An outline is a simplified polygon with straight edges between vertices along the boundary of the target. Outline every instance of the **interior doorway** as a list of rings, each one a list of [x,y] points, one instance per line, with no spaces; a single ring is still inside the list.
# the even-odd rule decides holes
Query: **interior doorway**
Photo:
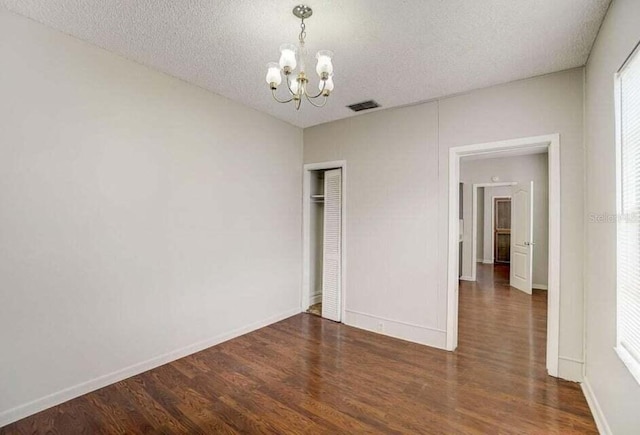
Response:
[[[494,219],[492,220],[493,226],[494,262],[510,265],[511,253],[511,196],[508,197],[493,197],[493,211]]]
[[[559,308],[560,215],[559,134],[456,147],[451,148],[449,154],[449,237],[447,319],[447,349],[454,351],[458,343],[458,314],[459,282],[458,278],[460,217],[458,196],[461,179],[461,161],[462,157],[477,156],[481,158],[489,158],[528,154],[537,150],[542,150],[548,154],[548,273],[546,361],[547,372],[553,376],[558,376]],[[518,185],[511,183],[512,200],[511,204],[512,214],[519,210],[519,217],[530,216],[533,210],[530,204],[533,192],[533,185],[527,182],[523,182]],[[510,262],[512,276],[515,257],[514,242],[517,241],[530,253],[521,257],[521,265],[532,259],[533,242],[531,229],[526,227],[530,224],[525,219],[523,229],[516,233],[512,217],[511,227]],[[496,177],[489,177],[493,180],[498,181]]]
[[[548,170],[548,165],[543,172],[537,171],[542,188],[534,206],[534,181],[478,183],[472,184],[472,216],[467,218],[471,221],[472,235],[461,234],[459,262],[466,262],[465,273],[460,275],[462,281],[477,281],[477,264],[503,264],[510,277],[510,285],[530,295],[533,288],[548,290],[549,235]],[[537,228],[544,230],[535,236],[542,239],[542,245],[536,248],[537,254],[534,261],[534,214]],[[498,222],[496,206],[502,207],[507,216],[501,218],[502,222]],[[536,150],[532,154],[547,154],[545,150]],[[491,161],[490,154],[485,154],[485,160]],[[501,152],[496,158],[504,158]],[[528,155],[519,153],[520,156]]]
[[[517,182],[490,182],[488,183],[476,183],[472,184],[472,212],[470,225],[472,230],[471,239],[471,261],[470,274],[461,276],[461,280],[472,281],[476,281],[477,277],[477,264],[494,264],[495,260],[495,242],[494,238],[495,228],[495,224],[494,199],[505,198],[510,199],[512,186],[516,186]],[[464,262],[462,246],[459,253],[460,263]],[[464,238],[461,234],[460,242],[461,246]]]
[[[345,282],[346,265],[345,260],[346,245],[345,228],[346,217],[345,213],[346,162],[338,161],[304,165],[303,179],[303,281],[301,299],[301,311],[339,322],[344,318]]]

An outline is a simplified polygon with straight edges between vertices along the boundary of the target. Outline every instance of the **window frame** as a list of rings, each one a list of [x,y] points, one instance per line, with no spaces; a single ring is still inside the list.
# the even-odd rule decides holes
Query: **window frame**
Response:
[[[640,359],[630,353],[621,343],[621,322],[620,291],[618,285],[618,229],[619,221],[622,217],[624,212],[622,206],[622,181],[623,176],[622,167],[622,94],[621,78],[627,66],[638,57],[640,57],[640,41],[625,60],[614,76],[614,100],[615,128],[616,168],[616,209],[618,218],[616,221],[616,343],[614,349],[618,356],[627,368],[634,379],[640,384]]]

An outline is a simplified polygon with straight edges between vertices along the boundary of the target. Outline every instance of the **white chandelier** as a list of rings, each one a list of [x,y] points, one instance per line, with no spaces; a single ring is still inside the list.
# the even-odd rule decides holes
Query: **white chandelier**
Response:
[[[318,85],[319,93],[310,96],[308,86],[309,80],[305,72],[305,63],[306,51],[305,46],[306,28],[304,20],[312,16],[312,9],[304,5],[298,5],[292,11],[295,16],[301,20],[301,29],[298,47],[292,44],[283,44],[280,48],[281,55],[278,63],[270,62],[267,66],[268,70],[265,81],[269,84],[274,99],[280,103],[294,102],[296,110],[299,110],[303,98],[316,107],[322,107],[326,104],[327,98],[334,89],[333,77],[332,52],[327,50],[320,50],[316,55],[317,62],[316,71],[320,80]],[[281,73],[284,73],[288,96],[284,99],[277,98],[276,91],[282,80]],[[320,103],[315,103],[314,100],[324,97]],[[299,71],[295,74],[295,69],[299,64]],[[295,78],[289,78],[294,74]]]

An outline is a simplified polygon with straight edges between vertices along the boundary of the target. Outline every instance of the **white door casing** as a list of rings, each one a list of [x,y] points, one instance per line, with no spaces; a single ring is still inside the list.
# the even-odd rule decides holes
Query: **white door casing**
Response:
[[[511,286],[528,294],[532,293],[533,244],[533,181],[526,183],[520,183],[512,188],[512,215],[511,248],[510,281]]]
[[[339,322],[341,321],[341,310],[342,240],[342,173],[341,168],[325,171],[324,186],[324,224],[323,247],[323,268],[322,291],[322,317]]]
[[[547,330],[546,368],[551,376],[563,377],[559,370],[560,279],[561,265],[560,257],[561,221],[560,203],[561,193],[560,148],[561,141],[558,133],[539,136],[527,137],[491,142],[457,146],[449,148],[448,187],[448,251],[446,284],[447,288],[446,349],[452,351],[456,349],[458,342],[458,252],[459,248],[458,237],[458,188],[460,180],[460,159],[465,156],[491,153],[496,155],[507,150],[531,150],[543,148],[548,149],[549,167],[549,240]]]

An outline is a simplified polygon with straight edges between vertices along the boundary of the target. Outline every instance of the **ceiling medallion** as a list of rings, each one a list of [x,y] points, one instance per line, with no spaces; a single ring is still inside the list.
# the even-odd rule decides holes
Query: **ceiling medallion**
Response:
[[[309,79],[305,71],[305,61],[306,53],[305,44],[306,30],[305,19],[310,18],[313,12],[309,6],[299,5],[293,9],[293,15],[301,20],[301,29],[298,46],[291,44],[283,44],[280,48],[280,58],[278,63],[272,62],[267,65],[268,70],[265,81],[269,84],[274,99],[280,103],[286,103],[293,102],[296,110],[299,110],[303,98],[316,107],[323,107],[326,103],[328,97],[334,88],[333,77],[332,52],[327,50],[320,50],[316,55],[317,62],[316,71],[320,80],[318,86],[319,92],[313,96],[308,93]],[[282,72],[285,77],[287,96],[282,100],[276,94],[277,88],[282,82]],[[299,71],[295,72],[298,65]],[[321,101],[316,104],[315,100]]]

